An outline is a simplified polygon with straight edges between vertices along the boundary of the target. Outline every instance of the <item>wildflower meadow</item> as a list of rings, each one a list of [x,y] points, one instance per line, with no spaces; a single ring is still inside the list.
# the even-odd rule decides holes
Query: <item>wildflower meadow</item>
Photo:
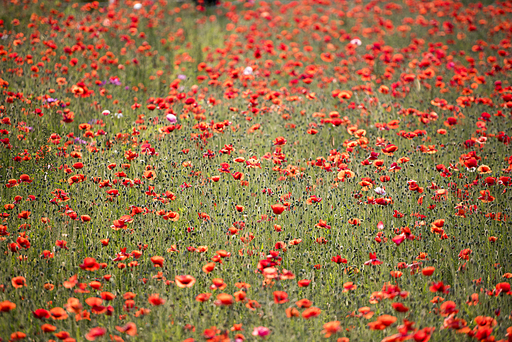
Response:
[[[231,1],[116,0],[100,2],[4,0],[0,8],[0,341],[233,341],[418,341],[512,341],[512,189],[512,1],[416,0],[363,0]]]

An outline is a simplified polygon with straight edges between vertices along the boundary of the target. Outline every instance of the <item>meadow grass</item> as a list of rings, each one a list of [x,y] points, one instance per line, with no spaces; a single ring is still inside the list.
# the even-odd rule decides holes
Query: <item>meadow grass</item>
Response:
[[[4,340],[54,340],[221,341],[225,340],[316,341],[404,341],[510,340],[510,229],[510,148],[512,93],[510,86],[510,3],[376,1],[370,2],[319,1],[228,3],[198,11],[191,3],[143,1],[139,10],[131,0],[111,5],[13,1],[0,10],[3,25],[0,76],[2,80],[0,197],[5,209],[1,225],[0,304],[0,337]],[[181,274],[196,279],[190,288],[177,286]],[[298,306],[296,302],[307,298],[316,312]],[[276,291],[284,291],[289,299],[279,305]],[[50,310],[48,319],[38,319],[37,309]],[[280,202],[286,209],[278,215],[271,207]],[[61,320],[54,308],[63,308],[69,317]],[[212,293],[206,302],[196,301],[200,293]],[[201,268],[212,261],[216,269],[207,273]],[[324,324],[335,321],[329,338]],[[425,267],[435,267],[433,275],[427,277]],[[258,336],[257,326],[270,329]],[[450,287],[432,289],[433,282]],[[402,313],[396,303],[401,303],[409,310]],[[299,286],[302,279],[310,280],[309,286]],[[223,298],[221,292],[241,300]]]

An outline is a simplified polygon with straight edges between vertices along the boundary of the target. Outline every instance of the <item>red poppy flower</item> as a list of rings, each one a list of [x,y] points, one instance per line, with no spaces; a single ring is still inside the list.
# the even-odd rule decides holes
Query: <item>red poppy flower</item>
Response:
[[[342,263],[347,264],[348,260],[344,258],[343,259],[340,255],[336,255],[331,258],[331,261],[336,263],[338,264]]]
[[[159,294],[153,294],[148,297],[148,302],[154,306],[159,306],[164,304],[165,303],[165,299],[162,298],[161,299]]]
[[[23,211],[18,214],[18,218],[23,219],[29,219],[31,214],[31,212],[29,211]]]
[[[470,249],[464,249],[460,251],[459,255],[459,259],[468,260],[469,260],[470,256],[470,255],[472,252],[472,250]]]
[[[274,145],[277,146],[285,145],[287,141],[284,137],[277,137],[274,141]]]
[[[99,269],[100,267],[99,263],[98,262],[97,263],[95,258],[92,258],[88,257],[90,258],[85,258],[82,264],[80,265],[79,265],[81,269],[88,271],[95,271]]]
[[[487,203],[492,202],[496,199],[492,196],[491,195],[489,190],[481,190],[480,192],[481,196],[477,198],[480,200],[484,203]]]
[[[277,304],[282,304],[288,302],[288,295],[286,292],[282,291],[274,291],[273,294],[274,298],[274,302]]]
[[[383,263],[383,262],[378,259],[377,260],[376,253],[370,253],[370,260],[365,262],[364,265],[379,265]]]
[[[499,293],[503,292],[509,294],[511,293],[511,285],[508,283],[504,282],[496,284],[496,289],[498,293]]]
[[[393,303],[392,304],[393,309],[397,311],[397,312],[401,312],[401,313],[409,311],[409,308],[408,308],[401,303],[397,302]]]
[[[443,285],[445,284],[441,281],[439,282],[433,282],[429,288],[430,291],[435,293],[436,292],[440,292],[445,294],[449,293],[450,285]]]
[[[460,311],[456,309],[456,303],[452,301],[447,301],[442,303],[440,308],[440,312],[442,316],[447,316],[453,314],[455,314],[459,312]]]
[[[301,287],[308,287],[310,285],[311,281],[312,280],[304,279],[303,280],[299,280],[298,282],[298,286]]]
[[[273,209],[274,214],[279,215],[283,213],[286,208],[286,207],[281,204],[277,204],[275,205],[271,205],[272,211]]]
[[[210,298],[212,294],[210,293],[202,293],[197,296],[196,296],[195,300],[199,302],[205,302]]]

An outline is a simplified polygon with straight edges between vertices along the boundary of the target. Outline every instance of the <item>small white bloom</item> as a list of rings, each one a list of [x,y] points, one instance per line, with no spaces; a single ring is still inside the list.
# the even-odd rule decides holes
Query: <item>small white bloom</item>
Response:
[[[380,187],[378,187],[373,190],[378,194],[382,196],[385,196],[386,195],[386,191],[382,188]]]
[[[362,44],[361,40],[360,40],[356,38],[357,39],[352,39],[350,42],[350,44],[356,45],[360,46]]]
[[[121,113],[117,113],[115,114],[116,118],[118,118],[119,119],[123,117],[123,114]]]
[[[105,110],[101,113],[105,116],[106,116],[110,114],[111,112],[109,110]]]
[[[142,4],[141,3],[137,3],[132,7],[136,10],[138,10],[142,8]]]
[[[252,75],[253,73],[253,71],[252,67],[249,66],[245,68],[243,72],[244,75]]]

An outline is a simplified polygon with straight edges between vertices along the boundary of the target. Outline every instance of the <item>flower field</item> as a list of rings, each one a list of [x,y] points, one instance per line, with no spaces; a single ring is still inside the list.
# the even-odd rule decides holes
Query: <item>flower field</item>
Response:
[[[511,228],[512,178],[512,2],[345,0],[226,2],[212,6],[167,0],[92,2],[14,0],[2,2],[0,20],[0,341],[397,341],[512,341],[512,241]]]

